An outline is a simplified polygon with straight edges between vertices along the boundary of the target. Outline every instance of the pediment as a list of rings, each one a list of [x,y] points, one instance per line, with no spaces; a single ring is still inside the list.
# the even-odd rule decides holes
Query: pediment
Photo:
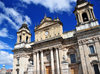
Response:
[[[47,22],[40,24],[36,29],[36,30],[44,28],[53,24],[55,23],[53,22]]]

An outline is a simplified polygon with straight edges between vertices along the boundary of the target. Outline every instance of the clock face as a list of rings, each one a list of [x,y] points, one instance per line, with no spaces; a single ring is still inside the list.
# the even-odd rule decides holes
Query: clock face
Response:
[[[45,35],[48,35],[48,31],[47,32],[46,30]]]

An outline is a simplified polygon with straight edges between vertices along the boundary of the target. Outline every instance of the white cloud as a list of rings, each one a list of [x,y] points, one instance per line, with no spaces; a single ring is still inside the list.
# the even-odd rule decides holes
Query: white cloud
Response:
[[[13,54],[11,54],[5,51],[0,51],[0,64],[7,65],[8,65],[12,66],[13,62]]]
[[[24,15],[20,13],[16,10],[14,8],[9,8],[5,6],[4,3],[0,1],[0,7],[3,10],[4,13],[0,13],[0,24],[2,24],[3,23],[3,20],[7,20],[11,24],[11,26],[14,29],[18,30],[18,29],[22,25],[22,23],[24,23],[24,20],[26,20],[26,22],[27,24],[31,24],[31,19],[27,15]],[[26,16],[28,17],[26,18]],[[28,18],[28,19],[27,19]]]
[[[8,30],[6,28],[2,28],[4,29],[0,30],[0,37],[8,37]]]
[[[54,12],[63,11],[67,12],[71,11],[72,7],[71,3],[75,3],[77,1],[75,0],[19,0],[22,1],[28,4],[32,3],[37,5],[38,4],[39,4],[49,9],[51,11],[49,12]]]
[[[17,24],[6,15],[1,13],[0,14],[0,24],[2,24],[3,20],[7,20],[11,25],[11,27],[17,30],[19,27],[19,25],[15,25]]]
[[[12,39],[15,37],[12,35],[10,35],[9,36],[8,31],[6,28],[2,28],[0,31],[0,37],[6,37]]]
[[[4,41],[0,41],[0,49],[5,49],[9,50],[10,49],[11,50],[12,49],[8,44],[3,42]]]

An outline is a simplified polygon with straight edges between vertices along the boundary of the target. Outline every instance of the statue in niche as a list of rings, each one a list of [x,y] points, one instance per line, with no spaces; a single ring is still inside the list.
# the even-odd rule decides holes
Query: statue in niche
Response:
[[[49,62],[50,60],[50,53],[48,52],[46,52],[46,55],[45,53],[47,61]]]
[[[63,61],[66,61],[66,58],[64,54],[63,57]]]
[[[67,58],[64,54],[63,56],[63,62],[68,62],[67,59]]]
[[[46,55],[48,61],[50,61],[50,55],[48,55],[50,54]]]
[[[62,69],[61,67],[62,73],[63,74],[70,74],[69,70],[70,72],[69,65],[69,64],[67,60],[67,56],[65,55],[63,55],[62,60],[63,58],[62,65]]]
[[[32,65],[33,65],[33,59],[30,58],[29,60],[29,64]]]

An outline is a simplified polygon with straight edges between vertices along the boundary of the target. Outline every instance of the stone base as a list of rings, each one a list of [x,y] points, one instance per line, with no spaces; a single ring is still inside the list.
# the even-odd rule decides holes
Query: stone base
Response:
[[[28,68],[27,74],[33,74],[33,66],[31,64]]]
[[[64,61],[62,62],[62,66],[61,70],[62,74],[70,74],[68,63],[69,62]]]

